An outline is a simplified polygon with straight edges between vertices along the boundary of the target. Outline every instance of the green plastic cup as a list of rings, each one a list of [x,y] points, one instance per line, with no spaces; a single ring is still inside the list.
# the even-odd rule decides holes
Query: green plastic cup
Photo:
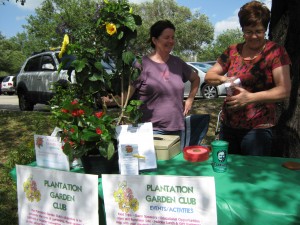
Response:
[[[219,173],[226,172],[227,170],[227,166],[228,148],[228,142],[220,140],[216,140],[211,143],[212,151],[213,158],[212,167],[214,171]]]

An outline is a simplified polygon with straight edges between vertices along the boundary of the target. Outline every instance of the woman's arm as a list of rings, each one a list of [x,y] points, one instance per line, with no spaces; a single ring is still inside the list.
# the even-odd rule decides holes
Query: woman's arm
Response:
[[[217,86],[221,84],[225,83],[228,78],[225,75],[224,77],[225,72],[223,70],[221,66],[217,61],[207,72],[205,76],[205,83],[209,84],[210,85]]]
[[[197,93],[199,86],[200,82],[200,78],[197,73],[193,70],[192,69],[192,73],[189,80],[191,83],[191,89],[188,97],[185,102],[184,109],[184,115],[187,115],[191,108],[195,97]]]

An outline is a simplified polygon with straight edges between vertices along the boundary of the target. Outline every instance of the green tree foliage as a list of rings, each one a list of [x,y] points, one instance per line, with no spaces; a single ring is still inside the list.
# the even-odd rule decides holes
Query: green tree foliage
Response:
[[[92,25],[91,20],[95,17],[96,5],[95,1],[79,0],[71,0],[67,1],[61,0],[45,0],[40,7],[35,10],[36,15],[31,15],[27,20],[28,24],[23,27],[27,30],[28,41],[34,43],[40,49],[38,50],[59,47],[64,34],[67,33],[69,34],[70,38],[82,39],[89,32]]]
[[[21,47],[11,39],[7,39],[3,36],[2,36],[0,32],[0,75],[13,74],[17,74],[19,71],[26,57],[25,56],[22,52]]]
[[[68,1],[58,0],[45,0],[40,7],[36,9],[36,13],[28,18],[28,24],[24,26],[26,33],[22,40],[26,40],[27,44],[23,41],[23,46],[26,53],[60,46],[62,38],[65,33],[69,34],[71,41],[80,41],[81,46],[90,45],[92,37],[88,40],[84,39],[90,31],[98,12],[99,6],[95,1],[87,0],[72,0]],[[176,27],[176,39],[177,43],[174,50],[175,54],[180,55],[190,55],[201,50],[203,45],[211,44],[213,37],[213,27],[206,15],[200,14],[200,12],[191,13],[190,9],[182,6],[178,6],[175,0],[155,0],[152,2],[147,2],[140,4],[133,4],[133,13],[140,15],[144,24],[138,29],[138,38],[132,47],[136,54],[144,55],[151,48],[147,41],[149,38],[149,29],[152,24],[158,20],[163,19],[168,19],[174,23]],[[31,51],[27,48],[28,44],[32,48]]]
[[[91,31],[92,27],[96,20],[100,5],[96,1],[90,0],[71,0],[67,1],[61,0],[45,0],[40,7],[35,10],[35,14],[28,17],[26,26],[24,24],[25,32],[19,33],[9,40],[17,47],[17,50],[21,51],[27,57],[33,53],[46,49],[59,47],[64,34],[69,33],[70,41],[79,43],[83,46],[90,46],[94,38],[91,34],[88,39],[86,38]],[[146,54],[151,48],[148,41],[149,37],[149,28],[155,22],[162,19],[168,19],[173,22],[176,27],[176,44],[174,50],[174,54],[181,56],[183,59],[190,60],[191,56],[198,55],[198,59],[214,59],[219,55],[220,51],[214,49],[220,46],[212,43],[213,37],[214,29],[207,16],[197,11],[192,13],[189,8],[178,5],[175,0],[155,0],[137,4],[131,4],[133,9],[133,13],[140,15],[142,19],[142,26],[139,27],[136,42],[131,45],[135,54],[140,55]],[[19,58],[23,60],[24,56]],[[226,42],[222,40],[218,42]]]
[[[203,44],[208,44],[212,42],[213,38],[213,32],[214,32],[212,24],[209,21],[207,16],[199,13],[200,12],[191,13],[190,9],[186,7],[180,6],[173,0],[155,0],[152,2],[147,2],[139,4],[133,4],[133,9],[135,13],[141,16],[143,22],[142,26],[138,29],[138,37],[136,45],[136,50],[144,54],[151,48],[149,42],[149,29],[152,24],[159,20],[167,19],[174,23],[176,30],[176,41],[177,43],[174,49],[174,52],[179,55],[187,54],[188,55],[198,51],[202,48]]]
[[[229,46],[236,43],[240,43],[244,41],[243,39],[243,35],[240,29],[236,28],[238,29],[228,29],[219,35],[218,35],[216,39],[213,43],[208,45],[203,48],[203,50],[199,51],[198,54],[197,60],[200,61],[205,61],[216,60],[228,46]]]

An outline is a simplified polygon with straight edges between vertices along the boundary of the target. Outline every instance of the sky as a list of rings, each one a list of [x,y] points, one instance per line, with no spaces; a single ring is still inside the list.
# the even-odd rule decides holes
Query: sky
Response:
[[[189,8],[192,12],[196,10],[200,11],[200,13],[208,16],[209,20],[215,28],[215,37],[219,34],[228,29],[232,29],[239,28],[239,24],[237,14],[241,6],[250,1],[251,0],[176,0],[177,4],[181,6],[185,6]],[[34,15],[35,11],[35,8],[39,7],[44,0],[27,0],[23,7],[20,3],[16,3],[15,0],[11,0],[8,2],[4,1],[6,5],[0,5],[0,30],[1,34],[7,38],[14,36],[19,32],[20,33],[24,31],[23,25],[27,24],[26,18],[31,15]],[[260,0],[263,2],[271,9],[271,0]],[[152,0],[128,0],[134,3],[139,3]]]

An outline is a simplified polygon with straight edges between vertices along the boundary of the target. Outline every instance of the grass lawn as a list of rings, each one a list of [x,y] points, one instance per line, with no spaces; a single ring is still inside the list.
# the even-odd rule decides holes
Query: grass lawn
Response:
[[[16,183],[11,178],[9,174],[10,170],[17,164],[25,165],[35,160],[33,136],[35,134],[46,135],[50,135],[55,127],[55,123],[51,118],[50,113],[40,112],[14,112],[0,111],[0,140],[1,138],[0,145],[0,224],[18,224],[17,209],[17,200]],[[211,100],[201,99],[195,100],[194,107],[191,113],[194,114],[211,114],[211,119],[208,132],[202,144],[208,144],[215,139],[215,129],[217,122],[217,117],[222,105],[223,97],[215,100]]]

